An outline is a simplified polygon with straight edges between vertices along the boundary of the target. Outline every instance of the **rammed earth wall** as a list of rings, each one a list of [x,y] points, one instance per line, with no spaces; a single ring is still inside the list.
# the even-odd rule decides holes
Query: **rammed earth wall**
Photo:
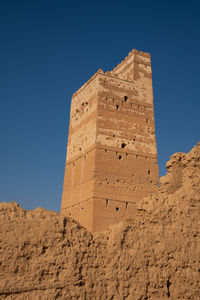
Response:
[[[69,133],[61,213],[74,218],[91,231],[99,231],[114,223],[129,217],[134,217],[136,201],[155,192],[158,187],[158,174],[157,153],[155,133],[151,65],[150,54],[133,50],[125,60],[112,71],[104,73],[100,70],[82,87],[72,96]]]

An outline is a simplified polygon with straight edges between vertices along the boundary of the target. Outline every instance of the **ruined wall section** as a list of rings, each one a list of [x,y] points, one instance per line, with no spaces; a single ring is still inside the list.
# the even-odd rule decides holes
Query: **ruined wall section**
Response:
[[[127,80],[128,81],[135,82],[138,92],[138,97],[140,101],[143,101],[150,104],[153,104],[153,98],[152,77],[151,62],[151,58],[149,53],[138,52],[138,51],[134,49],[133,51],[129,53],[129,56],[110,72],[112,76],[115,76],[121,79]]]
[[[153,97],[149,97],[147,102],[139,98],[140,88],[137,82],[130,82],[107,75],[99,75],[97,127],[96,146],[95,173],[94,198],[94,228],[104,228],[110,224],[134,215],[135,205],[138,200],[158,189],[158,174],[157,153],[155,135],[154,115],[153,104]]]
[[[96,133],[96,123],[97,103],[98,99],[97,98],[98,92],[97,79],[96,77],[83,89],[82,89],[74,96],[72,98],[70,117],[69,133],[67,151],[67,160],[70,160],[79,155],[84,153],[87,149],[95,143]]]
[[[97,128],[97,143],[114,147],[121,148],[123,143],[127,150],[147,154],[157,155],[155,135],[154,113],[153,102],[153,97],[149,98],[146,102],[139,97],[140,88],[136,82],[129,82],[115,78],[103,75],[99,75],[99,94],[98,105]]]
[[[66,215],[75,217],[80,216],[78,218],[80,222],[89,228],[91,228],[93,203],[92,203],[94,179],[95,148],[96,132],[97,127],[96,122],[97,108],[98,94],[97,81],[96,76],[89,83],[82,88],[73,96],[71,106],[70,121],[67,154],[63,190],[62,204],[61,211]],[[82,217],[87,220],[87,223],[82,222]]]
[[[151,57],[149,53],[140,52],[134,49],[133,49],[125,59],[124,61],[123,61],[114,68],[111,72],[112,75],[115,76],[119,77],[121,79],[127,80],[132,82],[139,79],[144,78],[152,78],[151,63]]]

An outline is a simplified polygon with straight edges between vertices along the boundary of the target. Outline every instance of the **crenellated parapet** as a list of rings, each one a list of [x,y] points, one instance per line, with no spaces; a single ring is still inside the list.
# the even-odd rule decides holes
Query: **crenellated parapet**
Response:
[[[73,94],[72,98],[73,98],[78,94],[85,88],[89,85],[92,80],[94,80],[98,73],[99,74],[104,74],[103,70],[101,69],[99,69],[88,81],[84,84]]]
[[[113,74],[126,63],[129,61],[133,61],[133,60],[138,63],[142,63],[146,65],[150,65],[151,58],[150,53],[147,53],[133,49],[130,53],[129,51],[129,55],[125,57],[125,59],[114,68],[111,72]]]
[[[107,71],[104,73],[105,72],[101,69],[100,69],[86,82],[73,94],[72,98],[73,98],[78,94],[85,88],[89,85],[91,81],[95,79],[95,77],[99,74],[103,74],[107,76],[112,76],[116,78],[120,77],[119,76],[119,70],[126,68],[127,66],[134,63],[137,67],[140,65],[145,65],[143,66],[150,67],[151,65],[151,57],[149,53],[147,53],[133,49],[125,59],[120,63],[111,71]],[[147,73],[151,73],[151,69],[149,67],[149,72],[146,70]]]

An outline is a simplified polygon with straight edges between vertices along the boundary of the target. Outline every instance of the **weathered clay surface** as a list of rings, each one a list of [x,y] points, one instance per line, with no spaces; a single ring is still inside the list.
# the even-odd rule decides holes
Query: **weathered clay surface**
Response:
[[[155,132],[151,61],[150,54],[133,50],[113,71],[104,73],[101,69],[72,96],[66,163],[61,210],[63,215],[72,217],[78,221],[91,232],[102,231],[109,226],[132,216],[136,210],[136,204],[140,199],[153,193],[158,190],[158,175],[157,152]]]
[[[131,300],[144,299],[200,299],[200,143],[187,154],[177,153],[173,155],[167,165],[168,174],[161,179],[161,186],[158,193],[137,203],[137,213],[135,218],[111,226],[105,231],[96,233],[93,235],[72,219],[63,217],[59,214],[39,208],[33,211],[25,211],[15,203],[0,203],[0,299],[103,299]]]

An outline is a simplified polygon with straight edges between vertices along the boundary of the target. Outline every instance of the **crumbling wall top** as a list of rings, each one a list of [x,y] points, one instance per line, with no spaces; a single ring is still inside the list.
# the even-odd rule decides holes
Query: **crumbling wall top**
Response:
[[[151,58],[151,57],[150,53],[142,52],[144,51],[139,51],[135,49],[134,49],[130,52],[129,52],[128,56],[111,71],[104,72],[102,69],[100,69],[86,82],[73,94],[72,98],[74,97],[84,89],[98,74],[102,74],[115,77],[118,77],[118,74],[116,72],[119,68],[123,66],[127,61],[128,60],[134,55],[140,56],[146,58],[150,60]]]
[[[112,73],[115,71],[125,63],[129,58],[135,54],[136,54],[143,57],[151,59],[151,57],[150,53],[142,52],[144,51],[139,51],[135,49],[134,49],[130,52],[129,52],[128,56],[126,56],[124,60],[115,67],[111,72]]]

